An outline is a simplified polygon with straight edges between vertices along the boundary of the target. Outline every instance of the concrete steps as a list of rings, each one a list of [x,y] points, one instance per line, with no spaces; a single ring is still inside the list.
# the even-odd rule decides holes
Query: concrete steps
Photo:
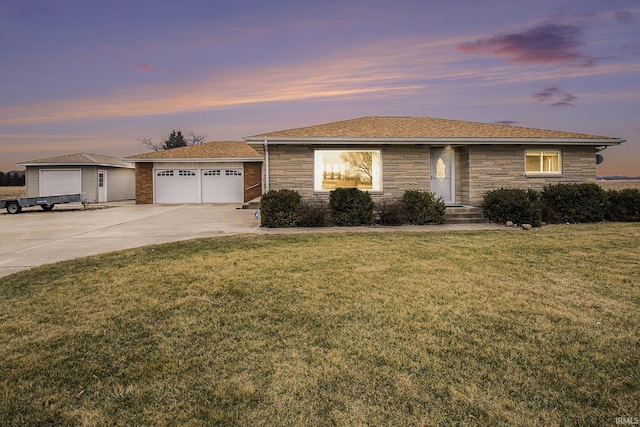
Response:
[[[259,197],[243,204],[242,207],[242,209],[250,209],[255,210],[260,208],[260,203],[261,197]]]
[[[446,207],[445,214],[445,220],[447,224],[458,224],[481,223],[488,223],[489,221],[484,216],[481,208],[468,206],[454,206]]]

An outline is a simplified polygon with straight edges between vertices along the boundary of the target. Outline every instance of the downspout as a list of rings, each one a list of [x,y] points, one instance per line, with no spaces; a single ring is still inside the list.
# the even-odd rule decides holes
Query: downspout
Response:
[[[265,192],[268,192],[270,189],[269,178],[270,174],[269,165],[269,156],[268,141],[265,137],[264,143],[265,161]]]

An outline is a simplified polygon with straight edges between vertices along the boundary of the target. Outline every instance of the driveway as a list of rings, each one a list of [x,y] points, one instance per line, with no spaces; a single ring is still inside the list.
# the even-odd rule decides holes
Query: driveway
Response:
[[[365,227],[290,228],[276,229],[260,228],[253,210],[240,210],[238,204],[216,205],[209,204],[169,205],[138,205],[130,202],[103,205],[90,205],[86,210],[75,204],[57,206],[50,212],[45,212],[37,207],[24,209],[21,214],[9,215],[4,209],[0,213],[0,277],[45,264],[118,250],[196,238],[255,233],[264,234],[332,233],[341,232],[417,232],[463,230],[507,230],[495,224],[477,224],[382,227],[377,226]]]
[[[137,205],[132,202],[89,206],[86,211],[79,205],[60,205],[47,213],[36,207],[23,210],[21,214],[9,215],[4,209],[0,214],[0,277],[41,265],[80,257],[152,244],[156,244],[196,238],[236,234],[255,233],[259,227],[259,222],[254,216],[254,210],[238,210],[238,204],[218,205],[205,204],[199,205]]]

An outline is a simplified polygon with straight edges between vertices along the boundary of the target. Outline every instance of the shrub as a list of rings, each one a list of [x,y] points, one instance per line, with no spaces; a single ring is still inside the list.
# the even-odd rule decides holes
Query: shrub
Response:
[[[407,215],[407,223],[418,225],[431,224],[441,224],[445,222],[445,203],[441,197],[436,198],[434,194],[428,191],[424,192],[415,190],[406,190],[403,196],[403,202]]]
[[[623,189],[621,190],[609,190],[607,193],[607,208],[605,218],[610,221],[633,222],[640,221],[640,189]]]
[[[323,200],[313,199],[302,200],[299,212],[299,221],[298,226],[303,227],[326,227],[329,222],[329,210],[327,202]]]
[[[513,189],[500,188],[495,190],[488,191],[485,195],[482,207],[485,215],[490,221],[503,224],[509,221],[518,224],[530,224],[534,226],[541,226],[541,213],[539,195],[535,190]]]
[[[383,225],[390,226],[402,225],[407,223],[407,212],[404,204],[402,200],[392,199],[382,199],[376,206],[377,210],[378,222]]]
[[[348,226],[369,225],[374,223],[374,204],[369,193],[360,190],[356,188],[338,188],[330,192],[330,202],[331,218],[334,224],[340,226]]]
[[[604,220],[607,205],[607,192],[595,183],[573,184],[575,183],[561,183],[545,186],[541,195],[542,202],[544,205],[544,215],[543,220],[547,222],[586,223],[599,222]]]
[[[298,226],[301,197],[299,193],[292,190],[283,189],[281,190],[272,190],[262,195],[260,207],[261,219],[261,226],[270,228],[289,227],[293,227]]]

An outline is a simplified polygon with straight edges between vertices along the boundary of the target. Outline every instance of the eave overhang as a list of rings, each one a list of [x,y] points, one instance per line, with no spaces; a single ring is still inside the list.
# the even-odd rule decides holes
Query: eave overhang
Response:
[[[123,160],[128,162],[141,163],[211,163],[249,162],[263,162],[262,156],[257,158],[124,158]]]
[[[316,137],[302,138],[280,137],[267,137],[253,136],[244,138],[245,142],[257,144],[310,145],[432,145],[449,145],[453,146],[476,145],[565,145],[588,146],[608,146],[619,145],[627,141],[617,138],[362,138]]]
[[[22,162],[14,164],[18,165],[28,167],[40,166],[38,167],[48,166],[52,167],[52,166],[75,167],[83,166],[100,167],[125,168],[126,169],[133,169],[136,167],[133,165],[117,165],[105,163],[79,163],[75,162],[67,163],[49,163],[27,162]]]

